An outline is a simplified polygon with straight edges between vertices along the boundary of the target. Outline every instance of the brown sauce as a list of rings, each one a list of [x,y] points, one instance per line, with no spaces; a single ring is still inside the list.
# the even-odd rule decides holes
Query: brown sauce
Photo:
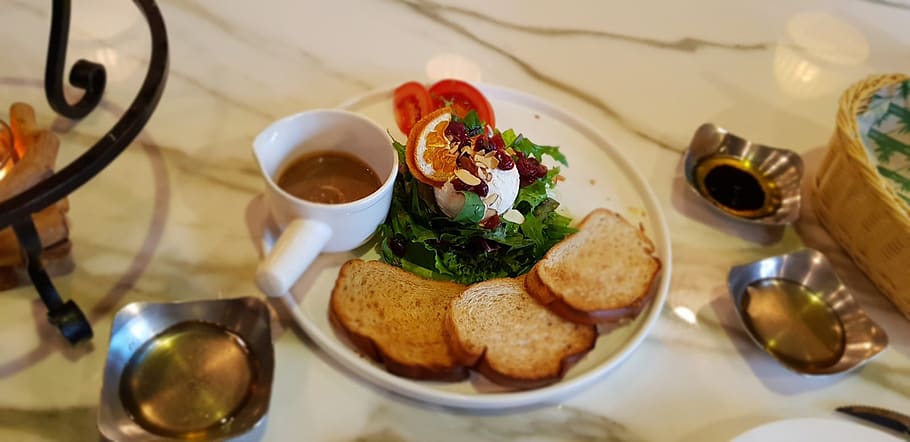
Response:
[[[365,197],[376,191],[382,184],[376,173],[363,161],[353,155],[342,152],[318,151],[305,154],[284,167],[277,180],[277,185],[287,192],[299,198],[314,202],[328,204],[336,204],[352,202]]]

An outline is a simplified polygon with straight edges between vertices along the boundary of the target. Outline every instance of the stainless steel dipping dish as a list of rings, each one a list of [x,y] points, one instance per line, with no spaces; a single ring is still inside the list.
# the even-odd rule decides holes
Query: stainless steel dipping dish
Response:
[[[755,343],[787,368],[803,375],[828,375],[846,372],[862,365],[881,353],[888,346],[888,337],[881,327],[868,317],[838,277],[827,258],[820,251],[805,249],[792,253],[773,257],[734,267],[729,272],[728,284],[735,308],[744,327]]]
[[[799,218],[801,200],[800,187],[804,167],[801,157],[793,151],[758,144],[730,133],[714,124],[706,123],[697,129],[685,153],[684,162],[685,177],[692,190],[716,210],[733,218],[752,223],[771,225],[783,225],[792,223]],[[728,193],[737,191],[736,186],[748,183],[725,182],[737,177],[723,177],[718,173],[713,185],[718,195],[713,194],[707,181],[712,178],[711,173],[724,170],[740,174],[739,179],[754,179],[755,191],[763,193],[764,199],[755,208],[735,207],[722,203],[725,199],[737,197]],[[719,197],[726,192],[726,198]]]
[[[167,303],[132,303],[120,310],[114,319],[105,369],[97,427],[105,438],[120,441],[228,440],[237,441],[255,440],[263,430],[270,398],[274,367],[269,308],[258,298],[241,298]]]

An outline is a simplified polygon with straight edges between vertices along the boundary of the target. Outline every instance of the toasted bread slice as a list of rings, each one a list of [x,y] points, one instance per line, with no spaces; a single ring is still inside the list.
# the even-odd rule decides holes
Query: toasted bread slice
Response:
[[[541,261],[536,264],[526,277],[526,289],[536,299],[556,313],[571,321],[587,324],[615,322],[625,318],[634,318],[649,304],[652,292],[651,287],[661,267],[661,262],[654,254],[654,246],[641,229],[637,228],[616,213],[605,209],[596,209],[586,216],[578,226],[579,230],[551,248]]]
[[[454,381],[466,378],[469,370],[456,362],[443,337],[443,325],[446,312],[452,300],[461,294],[465,286],[451,282],[437,281],[422,278],[399,268],[377,261],[364,261],[355,259],[343,264],[330,299],[330,317],[360,351],[385,365],[388,371],[397,375],[411,378]]]
[[[594,326],[578,324],[562,319],[537,302],[525,291],[523,278],[499,278],[470,285],[457,299],[453,300],[446,316],[445,327],[446,339],[458,362],[473,367],[491,381],[501,385],[517,388],[533,388],[559,381],[572,363],[594,347],[597,334]]]

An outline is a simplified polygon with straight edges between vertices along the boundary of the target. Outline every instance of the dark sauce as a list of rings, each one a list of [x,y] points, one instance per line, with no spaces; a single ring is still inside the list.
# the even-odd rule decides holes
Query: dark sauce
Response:
[[[756,211],[765,206],[766,194],[759,180],[751,173],[730,165],[720,165],[711,169],[704,177],[704,186],[709,195],[717,202],[736,211]]]
[[[753,169],[749,162],[735,157],[720,155],[715,155],[700,161],[695,170],[695,180],[700,193],[717,207],[735,216],[754,219],[766,216],[777,210],[782,202],[779,190],[774,182],[770,180],[762,173]]]

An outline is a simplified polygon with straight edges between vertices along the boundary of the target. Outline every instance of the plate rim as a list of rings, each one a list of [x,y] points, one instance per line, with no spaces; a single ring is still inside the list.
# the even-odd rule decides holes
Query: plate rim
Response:
[[[730,442],[748,442],[754,440],[777,440],[775,439],[755,439],[761,437],[775,436],[780,437],[782,431],[791,431],[793,426],[802,426],[807,432],[814,429],[822,428],[829,429],[833,427],[839,427],[846,431],[865,433],[864,436],[879,435],[874,440],[883,442],[891,440],[898,441],[903,440],[878,428],[848,420],[814,416],[816,417],[804,417],[786,418],[775,420],[754,426],[733,437]],[[799,438],[787,440],[804,440]]]
[[[320,349],[368,382],[379,386],[395,394],[448,407],[481,410],[501,410],[532,405],[558,399],[593,383],[621,364],[635,352],[650,332],[660,316],[668,296],[672,272],[672,253],[669,228],[658,200],[651,187],[641,174],[617,147],[617,143],[596,129],[588,122],[559,106],[532,94],[501,86],[481,83],[473,83],[487,96],[538,109],[543,113],[559,118],[562,122],[590,140],[625,172],[634,185],[648,215],[655,227],[652,238],[661,259],[662,267],[654,299],[646,311],[644,321],[617,352],[598,365],[568,381],[564,380],[538,389],[475,394],[441,390],[425,384],[433,381],[419,381],[394,375],[337,339],[328,335],[302,311],[291,293],[281,297],[294,319]],[[392,98],[395,85],[371,90],[342,101],[335,108],[358,112],[353,106]]]

